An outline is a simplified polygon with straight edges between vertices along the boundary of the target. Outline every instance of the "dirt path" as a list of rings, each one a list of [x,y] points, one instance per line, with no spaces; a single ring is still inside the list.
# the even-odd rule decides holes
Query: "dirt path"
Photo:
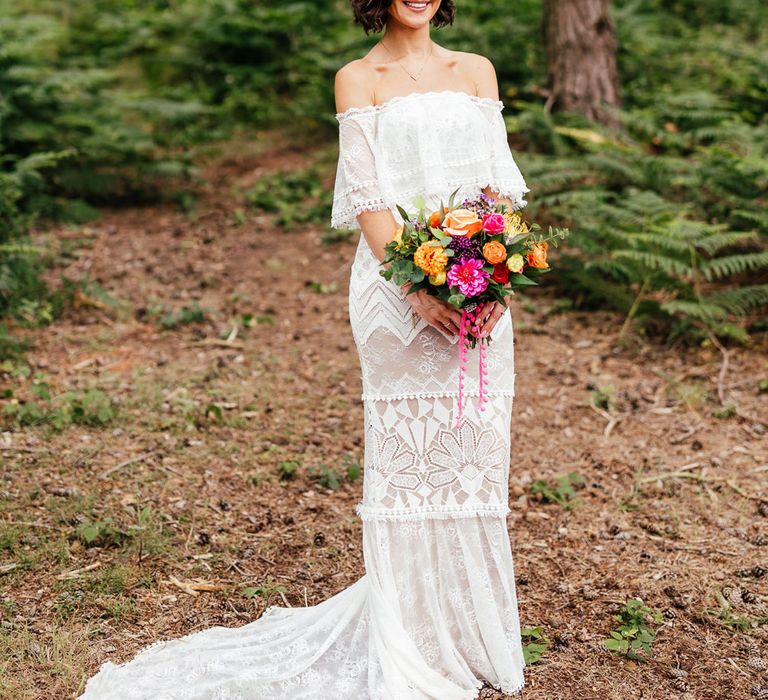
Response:
[[[18,700],[71,698],[103,659],[126,659],[145,644],[216,624],[235,626],[257,618],[268,602],[295,605],[314,604],[350,585],[363,573],[360,524],[352,509],[361,496],[362,420],[359,367],[346,312],[346,285],[356,240],[323,247],[317,228],[289,233],[272,230],[269,217],[249,214],[246,224],[234,225],[231,211],[243,205],[237,191],[276,164],[301,162],[301,153],[239,154],[235,151],[210,167],[210,183],[193,220],[169,207],[112,211],[90,228],[63,233],[72,251],[63,273],[74,279],[87,275],[131,307],[114,315],[86,295],[67,319],[33,333],[30,378],[7,366],[1,383],[17,397],[29,399],[33,380],[44,372],[54,397],[95,387],[109,396],[114,417],[104,426],[71,425],[59,432],[31,426],[0,433],[1,488],[0,581],[3,619],[0,646],[0,697]],[[554,313],[553,299],[543,292],[514,304],[517,370],[509,517],[523,623],[541,627],[553,645],[528,672],[524,700],[747,699],[753,686],[768,686],[757,659],[768,662],[768,507],[768,453],[764,425],[737,417],[715,418],[720,353],[710,348],[688,351],[644,347],[631,351],[614,346],[619,320],[607,314]],[[616,613],[633,596],[665,614],[650,663],[616,657],[602,648]],[[764,351],[734,349],[724,387],[745,413],[765,418],[767,400],[757,387],[768,372]],[[532,496],[531,484],[572,472],[585,479],[572,510]],[[168,311],[200,306],[204,321],[175,324]],[[276,255],[267,257],[272,234],[280,241]]]

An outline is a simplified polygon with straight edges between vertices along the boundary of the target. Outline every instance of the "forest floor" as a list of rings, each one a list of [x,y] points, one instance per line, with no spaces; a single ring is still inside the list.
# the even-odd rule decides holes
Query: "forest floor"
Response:
[[[233,147],[210,161],[195,217],[171,205],[108,211],[95,224],[46,233],[61,251],[50,279],[88,277],[123,303],[120,307],[81,288],[65,318],[25,334],[34,343],[23,361],[4,365],[4,396],[36,401],[44,417],[67,405],[77,420],[59,428],[7,424],[0,436],[0,697],[10,700],[58,700],[75,697],[103,660],[123,661],[154,640],[175,637],[213,625],[237,626],[258,618],[268,604],[313,605],[344,589],[364,573],[360,522],[352,509],[362,494],[362,415],[360,370],[347,315],[347,279],[356,241],[350,238],[323,245],[321,225],[281,233],[275,253],[271,216],[246,211],[242,193],[276,167],[301,167],[305,153],[265,136],[261,142]],[[538,627],[551,643],[539,661],[528,666],[523,700],[747,699],[768,683],[768,594],[768,440],[765,421],[768,395],[757,386],[768,374],[766,347],[731,348],[723,375],[721,353],[713,346],[673,347],[641,342],[617,344],[621,319],[609,313],[570,312],[545,288],[514,300],[517,373],[508,525],[513,545],[521,618],[525,627]],[[663,614],[650,661],[630,660],[603,649],[618,612],[634,597]],[[551,502],[533,492],[538,480],[549,482]],[[581,476],[573,500],[562,476]],[[738,411],[720,405],[718,387]]]

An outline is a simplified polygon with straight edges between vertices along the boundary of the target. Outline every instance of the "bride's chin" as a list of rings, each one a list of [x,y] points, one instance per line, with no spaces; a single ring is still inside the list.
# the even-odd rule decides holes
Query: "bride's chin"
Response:
[[[431,0],[425,4],[424,9],[409,8],[403,0],[394,0],[390,8],[390,15],[394,17],[401,23],[414,28],[429,23],[435,10],[435,4],[439,4],[439,0]]]

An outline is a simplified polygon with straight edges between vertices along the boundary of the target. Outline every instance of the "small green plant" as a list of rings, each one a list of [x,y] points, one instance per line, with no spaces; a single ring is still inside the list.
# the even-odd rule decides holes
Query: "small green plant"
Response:
[[[362,469],[360,464],[350,455],[346,455],[342,458],[340,471],[324,464],[319,464],[308,469],[306,474],[320,485],[331,490],[337,490],[345,481],[352,482],[356,481],[360,477]]]
[[[598,388],[591,393],[590,398],[592,404],[597,408],[602,409],[611,414],[615,412],[616,407],[615,402],[615,388],[611,385]]]
[[[533,627],[529,626],[521,628],[521,634],[523,642],[523,652],[524,660],[527,665],[532,665],[539,661],[550,645],[550,641],[545,635],[541,626]]]
[[[345,468],[347,481],[353,482],[360,478],[362,471],[361,464],[350,455],[345,455],[342,461],[342,467]]]
[[[131,537],[131,533],[118,529],[110,519],[103,521],[88,521],[81,523],[77,530],[77,536],[86,547],[100,547],[104,548],[121,546],[125,541]]]
[[[641,599],[630,599],[619,613],[614,615],[614,619],[621,624],[610,633],[610,637],[602,642],[605,648],[634,660],[644,660],[652,655],[652,645],[656,638],[657,632],[656,627],[663,622],[662,614],[646,606]]]
[[[332,194],[323,184],[321,175],[318,169],[310,168],[302,171],[288,172],[281,170],[261,178],[252,189],[246,193],[246,200],[255,209],[276,214],[275,225],[289,229],[301,224],[326,222],[330,217]]]
[[[316,281],[312,281],[308,283],[309,288],[314,292],[318,294],[332,294],[338,291],[338,285],[335,283],[329,283],[327,284]]]
[[[568,474],[556,477],[554,482],[548,482],[544,480],[537,480],[531,486],[531,493],[545,502],[550,503],[557,504],[569,510],[575,507],[576,503],[576,489],[582,487],[585,483],[584,479],[578,472],[570,472]]]
[[[732,629],[743,631],[749,631],[751,628],[750,620],[746,616],[735,614],[733,610],[733,605],[726,599],[721,590],[717,589],[715,593],[719,608],[706,608],[704,612],[708,615],[717,619],[724,625]]]
[[[731,418],[735,416],[737,411],[737,407],[733,404],[728,404],[728,405],[717,407],[712,409],[711,413],[713,417],[717,419],[724,420]]]
[[[282,460],[277,465],[277,470],[278,476],[281,481],[288,481],[294,479],[301,464],[297,461],[291,460]]]
[[[141,561],[144,557],[156,555],[164,551],[168,545],[168,536],[165,530],[162,514],[147,505],[137,511],[135,524],[128,526],[127,533],[129,538],[138,552],[138,560]]]
[[[75,424],[97,427],[102,427],[111,423],[115,417],[115,411],[109,397],[99,389],[91,388],[81,395],[70,392],[63,394],[61,398],[70,421]]]
[[[155,308],[153,313],[158,319],[159,325],[165,330],[170,330],[180,327],[178,326],[204,323],[206,319],[205,312],[197,303],[190,306],[186,306],[177,311],[164,311],[163,307]]]
[[[331,490],[336,490],[342,485],[344,478],[342,474],[334,469],[324,464],[320,464],[309,468],[307,474],[319,484],[324,487]]]
[[[108,426],[115,418],[115,409],[109,397],[99,389],[91,388],[82,393],[66,392],[56,397],[51,397],[49,384],[37,375],[31,383],[31,391],[37,400],[20,400],[9,394],[5,398],[10,399],[3,407],[2,414],[8,422],[17,427],[47,425],[56,430],[61,430],[69,424],[75,424],[96,427]]]
[[[273,579],[269,578],[265,583],[255,587],[248,587],[243,590],[243,596],[248,599],[258,596],[268,602],[274,595],[284,594],[287,589],[283,586],[276,583]]]

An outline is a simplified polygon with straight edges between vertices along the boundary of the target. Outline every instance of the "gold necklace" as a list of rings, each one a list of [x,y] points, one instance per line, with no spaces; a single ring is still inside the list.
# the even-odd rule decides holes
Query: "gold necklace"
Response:
[[[433,43],[430,43],[430,49],[419,71],[418,75],[414,76],[394,55],[383,42],[381,39],[380,43],[385,49],[409,76],[412,80],[417,81],[422,73],[425,67],[428,60],[432,56],[432,51]]]

